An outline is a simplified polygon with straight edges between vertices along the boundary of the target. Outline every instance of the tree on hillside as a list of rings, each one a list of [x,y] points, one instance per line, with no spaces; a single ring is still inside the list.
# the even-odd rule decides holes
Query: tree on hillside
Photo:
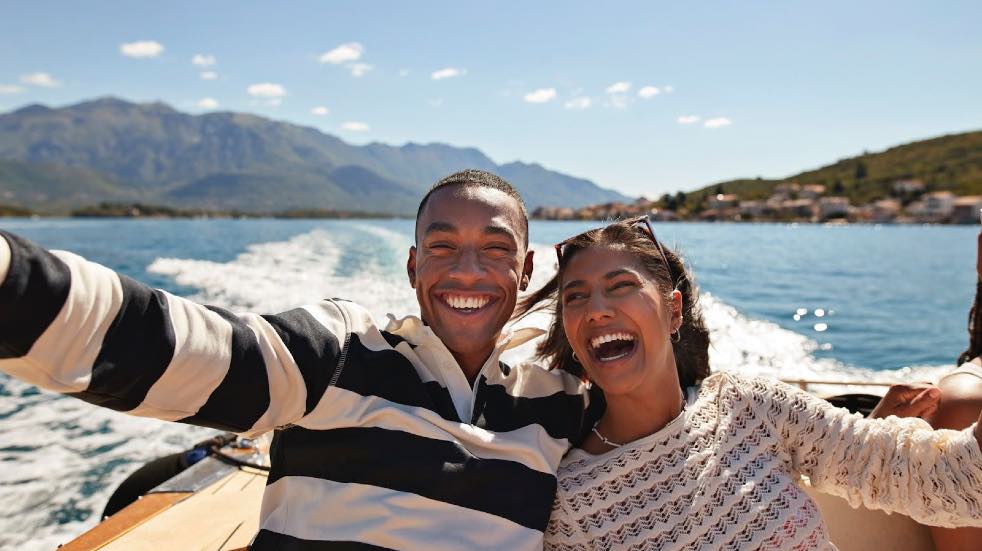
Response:
[[[832,190],[833,195],[837,196],[841,196],[845,191],[844,185],[842,183],[840,179],[836,179],[833,185]]]
[[[724,188],[722,184],[718,184],[715,189],[713,193],[717,195],[725,193]]]
[[[860,180],[866,178],[867,174],[867,167],[863,161],[858,161],[855,170],[855,179]]]
[[[677,211],[678,205],[675,199],[672,195],[666,193],[661,196],[659,201],[664,208],[671,211]]]
[[[687,194],[682,191],[678,191],[675,196],[676,203],[680,208],[686,204]]]

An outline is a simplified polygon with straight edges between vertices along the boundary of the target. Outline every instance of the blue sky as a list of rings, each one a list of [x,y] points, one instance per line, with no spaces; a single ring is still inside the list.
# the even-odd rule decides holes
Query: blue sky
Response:
[[[244,111],[315,127],[355,143],[440,142],[479,148],[499,163],[521,160],[582,177],[629,194],[654,196],[738,177],[782,177],[849,156],[935,135],[982,129],[982,2],[483,2],[374,2],[355,2],[5,2],[0,9],[0,112],[35,102],[59,106],[107,94],[138,101],[161,100],[190,113],[220,110]]]

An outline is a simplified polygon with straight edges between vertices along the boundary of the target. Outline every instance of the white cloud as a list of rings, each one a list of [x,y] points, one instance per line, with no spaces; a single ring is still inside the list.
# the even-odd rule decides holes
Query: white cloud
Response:
[[[718,118],[707,119],[704,123],[704,127],[713,129],[728,126],[732,124],[732,122],[729,118],[725,117],[716,117]]]
[[[353,61],[359,60],[364,52],[364,48],[360,43],[354,42],[342,44],[323,54],[319,58],[319,63],[341,64]]]
[[[352,121],[341,124],[341,129],[354,132],[365,132],[371,129],[370,128],[369,125],[363,122]]]
[[[347,67],[351,73],[351,75],[357,78],[363,76],[374,68],[372,65],[363,63],[354,63],[352,64],[348,64]]]
[[[217,72],[213,71],[204,71],[200,73],[200,78],[203,80],[217,80],[218,76]]]
[[[702,117],[695,115],[687,115],[678,117],[677,122],[680,124],[686,125],[693,124],[699,121]]]
[[[608,106],[618,109],[626,109],[631,102],[631,99],[627,95],[619,94],[613,94],[609,98]]]
[[[16,94],[22,92],[23,88],[19,86],[15,85],[0,84],[0,95],[11,94]]]
[[[644,99],[649,99],[661,93],[658,87],[652,86],[645,86],[638,90],[638,96]]]
[[[545,88],[541,89],[537,89],[524,95],[524,101],[531,103],[545,103],[551,101],[556,98],[557,94],[555,88]]]
[[[41,72],[36,72],[34,73],[26,74],[21,76],[20,79],[22,83],[29,84],[34,86],[50,88],[60,87],[62,83],[54,78],[49,73]]]
[[[411,72],[407,69],[400,69],[398,73],[399,76],[401,77],[405,77],[409,75],[410,73]]]
[[[195,54],[192,59],[192,64],[196,66],[203,67],[209,67],[215,65],[217,61],[214,55],[208,54]]]
[[[198,101],[197,106],[204,109],[215,109],[219,107],[218,101],[210,97],[206,97]]]
[[[324,116],[328,115],[330,111],[327,107],[323,106],[317,106],[312,109],[311,112],[313,115],[320,116]]]
[[[620,94],[625,93],[629,91],[631,87],[631,82],[621,81],[612,84],[606,88],[606,94]]]
[[[671,93],[674,91],[674,87],[670,85],[665,85],[667,86],[663,86],[662,90],[667,94]]]
[[[440,107],[444,104],[445,101],[444,98],[432,98],[434,99],[429,99],[427,102],[430,106],[435,108]]]
[[[259,83],[248,86],[247,93],[252,96],[260,98],[281,98],[286,95],[286,90],[282,85],[266,82],[268,83]]]
[[[466,69],[461,69],[452,67],[448,67],[433,72],[430,79],[437,80],[465,75],[467,73]]]
[[[567,109],[581,110],[589,108],[592,104],[592,100],[588,97],[577,97],[572,99],[565,102],[564,107]]]
[[[159,56],[165,49],[163,45],[155,41],[136,41],[138,42],[125,43],[120,45],[120,52],[127,57],[136,58],[151,58]]]

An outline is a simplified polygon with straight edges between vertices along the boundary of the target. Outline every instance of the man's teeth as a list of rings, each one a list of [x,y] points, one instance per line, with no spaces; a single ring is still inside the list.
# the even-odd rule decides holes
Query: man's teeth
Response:
[[[448,304],[453,308],[458,309],[477,309],[483,307],[490,302],[490,297],[472,297],[450,296],[446,296],[445,299]]]
[[[591,346],[595,349],[605,343],[617,340],[629,341],[633,341],[634,337],[629,334],[621,332],[622,333],[615,333],[596,337],[591,340]]]

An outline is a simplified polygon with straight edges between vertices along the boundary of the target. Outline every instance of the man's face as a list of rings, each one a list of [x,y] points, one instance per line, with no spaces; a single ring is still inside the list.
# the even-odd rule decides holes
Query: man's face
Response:
[[[469,186],[449,186],[433,193],[417,221],[417,245],[410,249],[407,269],[411,285],[415,288],[423,319],[454,355],[463,368],[479,366],[489,355],[501,330],[513,313],[519,288],[527,286],[532,268],[532,253],[526,252],[524,222],[518,202],[500,190]]]

